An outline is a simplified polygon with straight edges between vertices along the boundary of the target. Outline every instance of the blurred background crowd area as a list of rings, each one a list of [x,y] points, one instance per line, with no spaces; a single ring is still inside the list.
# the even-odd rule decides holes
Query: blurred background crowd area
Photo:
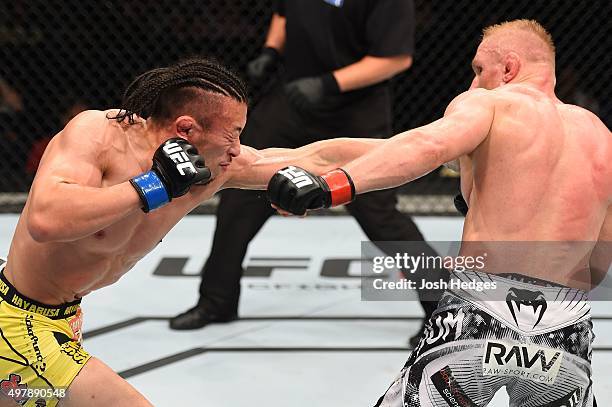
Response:
[[[244,77],[247,62],[260,53],[274,7],[274,0],[145,0],[67,0],[61,1],[33,0],[4,1],[0,18],[0,150],[0,192],[27,192],[46,144],[75,114],[86,109],[105,109],[118,106],[125,88],[137,74],[156,66],[162,66],[192,55],[213,57],[230,66]],[[441,116],[445,107],[452,98],[468,88],[473,76],[470,66],[483,26],[516,18],[533,18],[543,24],[552,34],[557,46],[557,94],[562,101],[582,106],[598,114],[609,127],[612,122],[610,69],[612,4],[609,0],[416,0],[416,49],[413,68],[391,80],[394,96],[394,128],[398,132],[430,122]],[[401,188],[405,195],[452,195],[458,188],[458,179],[441,169]],[[251,104],[255,104],[270,86],[265,84],[250,84]]]

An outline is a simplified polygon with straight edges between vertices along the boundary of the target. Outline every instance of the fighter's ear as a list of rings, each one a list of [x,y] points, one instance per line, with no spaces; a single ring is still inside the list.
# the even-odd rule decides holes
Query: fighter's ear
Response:
[[[504,56],[503,61],[504,69],[502,79],[504,83],[509,83],[517,76],[519,71],[521,67],[521,62],[520,58],[518,54],[514,52],[510,52]]]
[[[186,139],[189,139],[191,135],[190,133],[194,130],[197,124],[196,120],[191,116],[184,115],[177,118],[173,123],[174,131],[178,136]]]

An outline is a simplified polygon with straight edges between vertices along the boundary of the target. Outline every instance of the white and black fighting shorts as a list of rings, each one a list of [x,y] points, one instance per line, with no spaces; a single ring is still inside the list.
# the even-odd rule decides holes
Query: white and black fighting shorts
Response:
[[[505,386],[512,407],[591,407],[593,403],[591,372],[591,357],[593,336],[587,292],[516,274],[496,275],[471,271],[451,274],[451,279],[495,283],[496,290],[454,289],[446,291],[429,321],[423,336],[399,375],[375,406],[382,407],[421,407],[440,406],[467,407],[486,406],[500,388]]]

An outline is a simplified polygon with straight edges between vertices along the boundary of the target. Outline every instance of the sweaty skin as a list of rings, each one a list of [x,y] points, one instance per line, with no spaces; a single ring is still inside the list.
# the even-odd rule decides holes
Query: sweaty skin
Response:
[[[347,151],[336,151],[343,139],[323,141],[295,150],[280,149],[256,150],[239,144],[239,135],[246,122],[246,106],[229,98],[219,96],[219,110],[209,130],[196,137],[187,132],[185,136],[198,150],[213,173],[213,180],[205,186],[192,186],[190,192],[155,211],[145,214],[140,208],[141,202],[129,179],[150,169],[153,153],[164,140],[176,135],[171,128],[159,130],[140,118],[136,124],[130,125],[107,119],[107,112],[87,111],[80,114],[52,139],[44,155],[25,206],[16,228],[4,273],[9,281],[23,294],[37,301],[52,305],[70,301],[115,282],[158,244],[171,228],[187,213],[221,189],[231,187],[264,189],[273,173],[291,163],[321,173],[334,169],[372,148],[373,140],[357,140]]]
[[[450,103],[443,118],[425,126],[396,135],[369,153],[343,166],[353,179],[357,193],[398,186],[422,176],[443,164],[459,159],[462,179],[461,187],[470,209],[464,223],[462,255],[479,255],[488,252],[487,272],[520,273],[587,290],[592,282],[588,267],[591,252],[596,241],[612,241],[610,206],[612,202],[612,138],[609,130],[596,115],[582,108],[562,103],[554,94],[554,65],[540,61],[534,62],[521,53],[520,47],[515,51],[500,51],[499,39],[494,36],[481,42],[473,64],[476,76],[470,90],[460,95]],[[554,244],[539,243],[506,245],[469,243],[469,242],[558,242]]]

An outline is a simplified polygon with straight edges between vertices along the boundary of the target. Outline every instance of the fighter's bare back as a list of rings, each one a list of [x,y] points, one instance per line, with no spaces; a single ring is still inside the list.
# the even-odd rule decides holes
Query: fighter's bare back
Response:
[[[552,243],[499,244],[499,251],[503,259],[497,267],[492,263],[489,272],[513,270],[578,288],[586,289],[591,283],[583,271],[588,270],[589,252],[600,236],[604,222],[611,223],[610,206],[612,199],[612,138],[608,129],[594,114],[582,108],[566,104],[530,86],[518,85],[508,85],[492,90],[477,90],[491,100],[482,102],[493,104],[494,116],[488,136],[473,152],[462,158],[462,165],[470,169],[462,174],[462,188],[470,207],[463,229],[463,253],[484,249],[481,245],[468,242],[548,242]],[[516,250],[516,256],[508,255],[512,250]],[[494,244],[488,247],[489,252],[495,248]],[[564,244],[551,242],[577,242]]]
[[[468,157],[471,161],[473,171],[469,191],[465,191],[470,203],[470,211],[464,227],[464,240],[536,240],[596,241],[608,207],[612,200],[612,138],[608,129],[594,114],[580,107],[564,104],[529,86],[507,85],[490,91],[483,91],[490,94],[495,111],[489,135]]]

